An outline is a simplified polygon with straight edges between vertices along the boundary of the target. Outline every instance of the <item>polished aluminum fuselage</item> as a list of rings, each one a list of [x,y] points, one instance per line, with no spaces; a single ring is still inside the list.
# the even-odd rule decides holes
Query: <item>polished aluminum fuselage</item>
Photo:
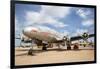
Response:
[[[53,35],[56,35],[51,33],[53,32],[47,31],[42,31],[37,28],[25,28],[23,32],[24,35],[32,39],[36,39],[49,42],[53,42],[57,41],[56,37]]]

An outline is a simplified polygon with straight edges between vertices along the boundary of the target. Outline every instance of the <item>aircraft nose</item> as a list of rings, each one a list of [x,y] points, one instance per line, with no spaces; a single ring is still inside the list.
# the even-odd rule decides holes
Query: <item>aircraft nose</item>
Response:
[[[28,27],[24,29],[23,32],[25,34],[27,34],[31,32],[37,32],[37,28],[32,27]]]
[[[23,31],[24,35],[26,33],[29,33],[31,30],[31,28],[25,28]]]

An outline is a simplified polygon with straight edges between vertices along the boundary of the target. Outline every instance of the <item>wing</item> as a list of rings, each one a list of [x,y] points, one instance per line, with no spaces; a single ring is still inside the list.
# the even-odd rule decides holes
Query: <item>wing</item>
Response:
[[[76,37],[71,37],[70,40],[73,41],[83,39],[83,37],[81,36],[74,36]],[[89,34],[88,37],[89,38],[94,36],[94,34]]]
[[[16,37],[15,39],[22,39],[20,37]]]

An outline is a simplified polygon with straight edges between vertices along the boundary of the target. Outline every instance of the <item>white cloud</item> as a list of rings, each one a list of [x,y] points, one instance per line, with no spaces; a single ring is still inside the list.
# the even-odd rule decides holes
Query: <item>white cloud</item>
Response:
[[[84,20],[82,23],[82,25],[88,27],[94,24],[94,20],[92,19],[87,19],[89,20]]]
[[[91,15],[92,12],[91,11],[87,9],[81,8],[82,9],[78,9],[77,13],[82,19],[82,25],[86,27],[88,27],[94,24],[94,22],[93,18],[90,18],[90,17],[95,15]]]
[[[77,13],[81,18],[85,19],[89,18],[88,17],[91,13],[91,11],[90,10],[86,10],[81,8],[82,9],[78,9]]]
[[[67,26],[67,25],[55,19],[50,16],[46,16],[42,14],[35,12],[27,12],[26,17],[27,15],[26,19],[28,24],[36,25],[36,24],[40,25],[47,24],[51,25],[55,27],[63,27]]]
[[[51,6],[42,6],[40,12],[28,11],[26,13],[26,20],[28,25],[34,25],[38,24],[39,25],[43,25],[48,24],[53,26],[56,27],[62,28],[68,26],[68,25],[60,21],[59,20],[59,19],[64,17],[69,14],[70,8],[69,7],[65,7]]]
[[[36,12],[31,11],[27,11],[29,12],[26,12],[26,17],[25,17],[28,24],[35,23],[35,22],[39,21],[40,14]]]
[[[61,22],[60,21],[58,25],[57,24],[58,22],[56,22],[55,25],[55,27],[64,28],[62,27],[67,27],[68,25]]]
[[[70,12],[70,7],[66,7],[54,6],[42,6],[42,8],[41,12],[49,16],[60,18],[62,18],[69,14]]]

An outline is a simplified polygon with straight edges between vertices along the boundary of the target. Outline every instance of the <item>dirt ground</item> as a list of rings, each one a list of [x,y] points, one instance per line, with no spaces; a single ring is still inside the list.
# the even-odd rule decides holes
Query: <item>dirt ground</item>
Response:
[[[33,52],[34,55],[32,56],[27,55],[27,53],[29,49],[30,48],[23,48],[19,47],[21,48],[16,47],[15,50],[15,65],[28,65],[43,64],[58,63],[62,63],[67,62],[65,63],[71,62],[75,62],[90,61],[94,61],[94,51],[93,47],[80,47],[80,50],[65,50],[67,49],[63,47],[62,49],[58,49],[57,47],[53,48],[48,48],[48,50],[46,51],[42,51],[40,47],[40,49],[36,47],[32,48],[34,49]]]

